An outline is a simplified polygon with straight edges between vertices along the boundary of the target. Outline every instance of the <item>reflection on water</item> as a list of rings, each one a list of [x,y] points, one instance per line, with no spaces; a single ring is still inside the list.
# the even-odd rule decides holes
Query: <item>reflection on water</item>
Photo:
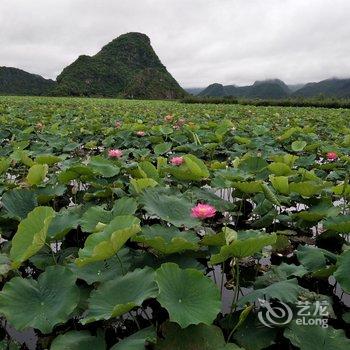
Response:
[[[36,350],[37,338],[38,340],[37,336],[32,328],[29,329],[21,332],[17,331],[12,327],[7,324],[6,326],[4,323],[4,321],[2,325],[6,330],[9,336],[14,340],[21,344],[25,344],[28,349],[31,350]]]
[[[218,287],[222,292],[222,313],[225,314],[230,313],[233,300],[233,297],[234,291],[226,288],[225,287],[227,281],[226,279],[226,275],[222,273],[221,267],[217,265],[218,266],[215,266],[213,271],[210,272],[208,276],[211,277]],[[247,288],[241,287],[240,290],[240,297],[241,297],[248,294],[253,291],[253,288]]]
[[[212,271],[207,275],[216,283],[218,287],[222,292],[222,313],[225,314],[230,313],[231,307],[233,301],[233,297],[234,291],[229,289],[225,288],[226,282],[227,282],[225,274],[222,274],[222,270],[220,266],[215,266],[213,271]],[[337,283],[334,291],[334,295],[338,297],[342,301],[346,307],[350,307],[350,295],[344,292],[343,291],[338,283]],[[241,287],[239,296],[241,297],[250,293],[253,291],[253,288],[247,288]],[[335,280],[332,275],[329,279],[330,285],[335,285]],[[268,259],[264,260],[265,263],[268,262]]]

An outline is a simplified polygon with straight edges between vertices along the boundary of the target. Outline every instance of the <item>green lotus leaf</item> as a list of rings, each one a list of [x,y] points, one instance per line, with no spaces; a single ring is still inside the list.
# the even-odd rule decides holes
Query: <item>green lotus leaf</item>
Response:
[[[241,298],[238,302],[239,305],[243,305],[247,303],[253,303],[259,299],[277,299],[283,302],[288,303],[295,303],[298,299],[299,295],[308,290],[299,286],[296,278],[291,279],[273,283],[266,287],[261,289],[257,289]]]
[[[302,177],[303,180],[318,181],[320,180],[320,176],[319,178],[315,173],[315,170],[313,169],[310,171],[307,170],[303,168],[299,168],[297,171]]]
[[[227,119],[225,119],[221,121],[220,122],[217,126],[215,131],[215,135],[220,142],[222,141],[224,136],[234,127],[234,125],[231,120]]]
[[[94,156],[96,157],[92,157],[88,165],[89,168],[95,173],[103,177],[108,178],[118,175],[120,171],[120,168],[116,165],[115,165],[113,161],[104,158],[100,156]]]
[[[343,314],[342,317],[342,318],[344,321],[345,322],[348,324],[350,324],[350,312],[347,312]]]
[[[326,327],[317,326],[313,325],[303,326],[296,324],[296,322],[291,322],[288,326],[284,332],[284,336],[291,341],[292,344],[301,350],[330,350],[328,349],[337,350],[344,350],[350,348],[350,339],[347,338],[343,330],[340,329],[338,330],[330,326]]]
[[[295,183],[293,182],[289,184],[290,192],[294,192],[299,194],[304,197],[311,197],[320,193],[325,187],[323,184],[320,184],[313,181],[303,181],[305,182],[301,182]]]
[[[35,163],[40,164],[42,164],[53,165],[62,161],[62,158],[59,157],[51,154],[41,154],[43,155],[38,155],[35,159]]]
[[[141,330],[122,340],[113,346],[110,350],[144,350],[145,348],[145,343],[156,343],[157,336],[156,331],[156,330],[152,325],[151,327],[145,328]]]
[[[34,165],[36,163],[29,157],[28,152],[29,151],[23,150],[15,150],[11,156],[11,158],[17,161],[22,163],[28,167],[30,167]]]
[[[327,218],[327,219],[324,224],[325,228],[340,233],[350,233],[350,215],[339,215],[341,216]]]
[[[63,334],[61,334],[55,338],[51,344],[50,350],[85,350],[89,348],[93,350],[106,350],[106,344],[104,338],[102,334],[98,334],[97,337],[92,335],[87,331],[77,331],[73,330]]]
[[[202,160],[193,155],[188,154],[183,156],[184,162],[181,166],[171,166],[167,169],[169,173],[179,180],[186,181],[200,181],[209,177],[209,172],[207,167]]]
[[[2,203],[4,207],[9,213],[13,217],[21,219],[24,219],[28,214],[30,212],[38,205],[37,200],[34,192],[28,190],[22,189],[16,189],[5,192],[2,198]]]
[[[47,203],[55,198],[63,195],[67,189],[65,185],[57,184],[59,185],[49,185],[49,184],[44,187],[38,187],[34,190],[39,204],[42,205]]]
[[[28,183],[33,186],[34,185],[38,185],[42,183],[46,176],[48,172],[48,165],[46,164],[35,164],[29,169],[28,173],[27,178],[26,177]]]
[[[252,157],[250,156],[240,161],[238,168],[248,173],[253,173],[255,174],[260,172],[265,169],[268,165],[268,164],[264,158],[260,157]]]
[[[173,128],[171,126],[167,125],[160,125],[159,128],[159,132],[164,135],[169,135],[173,133]]]
[[[115,203],[112,210],[113,215],[117,216],[124,215],[132,215],[136,212],[138,205],[137,201],[133,198],[129,197],[123,197],[119,199],[118,199]]]
[[[78,179],[89,179],[94,177],[94,173],[92,169],[89,167],[85,165],[81,164],[77,165],[74,165],[63,171],[58,175],[59,182],[65,184],[66,184],[73,180]]]
[[[70,142],[72,143],[65,144],[63,148],[61,149],[65,152],[71,152],[78,148],[81,144],[76,142]]]
[[[198,250],[199,248],[198,243],[199,239],[193,231],[181,231],[175,227],[166,227],[159,225],[155,225],[151,226],[144,226],[140,234],[131,239],[136,242],[142,243],[153,248],[163,254],[171,254],[176,253],[187,250]]]
[[[251,256],[261,251],[265,246],[276,244],[277,236],[275,233],[271,234],[267,234],[257,231],[249,230],[251,231],[242,231],[238,232],[238,239],[233,241],[231,244],[222,246],[219,253],[211,256],[210,262],[214,265],[225,261],[228,259],[233,257],[238,258],[242,258]]]
[[[263,192],[265,196],[265,198],[273,204],[277,206],[280,206],[281,204],[278,199],[274,192],[271,190],[270,186],[265,183],[262,183],[261,186]]]
[[[299,140],[298,141],[294,141],[291,146],[292,150],[295,152],[299,152],[301,151],[306,147],[307,143],[305,141]]]
[[[334,272],[334,276],[339,283],[342,288],[346,293],[350,293],[350,276],[349,272],[350,262],[350,250],[348,250],[338,257],[337,268],[338,269]]]
[[[191,216],[191,208],[195,205],[183,196],[167,195],[154,190],[146,190],[141,197],[140,201],[144,206],[145,210],[151,215],[155,215],[164,220],[178,227],[185,226],[191,228],[199,225],[200,221],[192,217]]]
[[[7,339],[3,339],[5,340],[0,341],[0,350],[21,350],[21,344],[14,340]]]
[[[292,170],[291,169],[287,164],[280,162],[272,162],[274,163],[269,164],[268,168],[270,172],[277,176],[287,176],[292,174]]]
[[[58,265],[49,267],[39,276],[38,280],[27,278],[16,277],[7,282],[0,293],[0,311],[13,326],[19,331],[29,327],[32,327],[39,330],[45,334],[50,333],[55,325],[66,322],[77,305],[79,300],[79,289],[75,284],[76,278],[72,272],[67,268]]]
[[[297,157],[293,160],[293,164],[295,163],[296,165],[301,166],[307,166],[315,164],[316,156],[312,151],[311,154],[304,155],[299,157],[300,156],[294,156]],[[315,143],[314,143],[310,146],[306,146],[305,149],[307,151],[311,148],[315,146]],[[316,148],[320,146],[320,143],[316,143]]]
[[[229,199],[225,200],[220,197],[212,190],[207,189],[203,188],[199,188],[193,187],[195,188],[191,188],[188,192],[190,194],[194,194],[195,197],[198,201],[207,203],[213,206],[218,210],[222,212],[227,211],[233,211],[235,207],[233,203],[229,202]]]
[[[49,239],[54,240],[59,240],[63,238],[69,231],[78,227],[80,218],[80,208],[64,208],[58,213],[57,213],[50,223],[47,235]]]
[[[11,159],[3,157],[0,157],[0,175],[6,172],[9,168],[11,164]]]
[[[157,186],[158,184],[158,182],[151,178],[143,178],[139,179],[132,179],[130,180],[130,184],[132,187],[133,191],[137,194],[138,194],[142,193],[145,189],[149,188],[153,188]]]
[[[165,143],[161,143],[154,146],[154,152],[157,156],[162,155],[170,151],[172,146],[172,143],[166,142]]]
[[[11,269],[11,261],[9,257],[6,254],[0,253],[0,281],[2,280],[2,276],[7,274]]]
[[[157,169],[151,162],[147,161],[143,161],[138,164],[139,169],[143,172],[145,178],[150,178],[156,181],[160,180],[159,179],[159,174]]]
[[[340,207],[334,207],[332,203],[326,202],[320,202],[320,203],[316,205],[311,207],[307,210],[298,212],[299,213],[294,214],[294,216],[299,218],[305,221],[312,222],[316,222],[326,217],[329,217],[338,215],[340,211]],[[350,218],[349,220],[349,228],[350,226]]]
[[[49,226],[55,215],[54,210],[50,207],[38,207],[28,214],[27,218],[23,219],[18,226],[18,230],[12,240],[12,244],[10,252],[10,257],[12,261],[12,266],[17,269],[21,264],[23,262],[28,259],[40,250],[44,246]]]
[[[258,193],[260,194],[255,195],[253,201],[257,204],[255,208],[253,209],[253,213],[257,214],[261,217],[267,214],[272,210],[275,209],[275,208],[272,202],[266,198],[266,195],[264,194]]]
[[[346,184],[342,184],[332,187],[332,191],[337,195],[350,195],[350,186],[349,184],[345,185]]]
[[[260,350],[265,349],[273,345],[278,332],[278,328],[269,328],[262,324],[260,320],[256,316],[256,314],[251,312],[247,317],[244,323],[233,333],[233,338],[243,349],[248,350]]]
[[[286,176],[270,176],[269,178],[271,183],[275,190],[283,194],[288,195],[290,192],[289,188],[289,184],[288,177]]]
[[[237,144],[247,145],[251,143],[253,141],[249,138],[236,135],[234,137],[235,142],[239,143]]]
[[[213,234],[208,234],[204,235],[204,236],[200,242],[201,245],[210,247],[211,246],[222,246],[226,244],[225,233],[224,231],[219,232],[221,233]]]
[[[111,318],[118,317],[131,310],[135,307],[140,305],[147,299],[156,297],[158,293],[158,289],[154,279],[154,270],[146,266],[144,269],[138,269],[123,276],[119,276],[111,280],[100,285],[97,289],[92,292],[88,301],[88,308],[87,313],[84,318],[80,321],[83,325],[89,323],[99,320],[107,320]]]
[[[177,264],[171,263],[164,263],[156,272],[156,279],[159,289],[159,294],[157,299],[164,308],[168,311],[171,321],[178,323],[183,329],[190,325],[202,323],[211,325],[221,308],[221,303],[219,290],[212,280],[205,276],[199,271],[195,269],[188,269],[182,270]]]
[[[48,266],[52,266],[57,264],[57,262],[61,262],[64,260],[60,260],[61,256],[61,253],[65,252],[63,251],[65,250],[60,250],[53,256],[51,248],[49,248],[46,244],[42,249],[30,258],[29,259],[30,263],[34,265],[37,269],[44,271]]]
[[[94,262],[80,267],[73,263],[67,266],[76,274],[77,278],[81,279],[85,281],[89,284],[92,284],[96,282],[106,282],[113,279],[117,276],[121,276],[128,272],[132,270],[132,256],[127,248],[123,248],[116,254],[118,255],[106,260]]]
[[[203,324],[191,325],[184,329],[183,329],[174,323],[169,323],[165,325],[164,335],[165,339],[158,342],[155,348],[157,350],[209,350],[244,350],[234,343],[226,343],[225,339],[220,328],[216,326]]]
[[[271,156],[271,159],[276,162],[280,162],[286,164],[290,167],[293,167],[294,164],[299,157],[299,156],[294,155],[290,154],[276,155],[275,154]]]
[[[306,267],[307,270],[313,272],[325,268],[329,259],[334,262],[336,261],[336,255],[323,249],[311,246],[305,245],[299,247],[297,251],[297,257],[301,264]]]
[[[263,228],[271,226],[278,215],[278,211],[274,208],[272,209],[264,215],[258,219],[251,223],[252,228]]]
[[[83,231],[86,232],[95,232],[96,228],[96,226],[100,223],[106,224],[110,223],[110,222],[115,215],[111,212],[104,209],[103,207],[99,206],[93,206],[88,209],[82,216],[80,220],[80,224]]]
[[[268,286],[274,283],[286,280],[292,276],[301,277],[308,273],[308,271],[305,267],[301,265],[297,266],[294,264],[281,263],[283,264],[276,266],[272,265],[270,270],[263,275],[256,278],[254,285],[255,289],[263,288]]]
[[[79,250],[79,257],[76,261],[79,267],[84,265],[92,262],[104,260],[109,258],[116,254],[121,249],[128,239],[140,231],[140,220],[134,216],[128,215],[121,216],[117,216],[101,231],[92,234],[86,239],[84,248]]]
[[[136,163],[132,163],[131,165],[127,167],[127,170],[133,178],[139,179],[146,178],[148,177],[145,171],[143,171],[141,167]]]
[[[261,188],[262,181],[258,180],[259,181],[236,182],[232,182],[232,187],[234,187],[240,190],[241,192],[246,193],[255,193],[262,192],[262,186]]]

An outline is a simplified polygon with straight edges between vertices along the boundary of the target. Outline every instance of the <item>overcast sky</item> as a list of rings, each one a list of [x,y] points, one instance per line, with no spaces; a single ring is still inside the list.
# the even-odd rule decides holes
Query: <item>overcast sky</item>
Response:
[[[0,65],[17,67],[53,79],[69,64],[82,54],[94,55],[104,45],[121,34],[132,31],[143,32],[151,38],[152,45],[163,63],[183,87],[202,87],[214,82],[241,85],[268,78],[279,78],[289,83],[316,81],[331,77],[350,77],[350,0],[344,0],[0,0]]]

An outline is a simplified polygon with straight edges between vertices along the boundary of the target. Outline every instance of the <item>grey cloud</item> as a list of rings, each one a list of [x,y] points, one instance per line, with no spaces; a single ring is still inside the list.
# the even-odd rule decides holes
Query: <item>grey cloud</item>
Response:
[[[183,86],[205,86],[214,82],[244,85],[259,79],[279,77],[289,83],[316,81],[335,76],[343,77],[350,76],[349,44],[350,34],[350,23],[348,19],[350,4],[347,0],[144,0],[31,0],[0,0],[0,65],[14,66],[54,79],[65,66],[82,54],[94,54],[104,45],[120,34],[131,31],[140,31],[150,36],[154,48],[167,68]]]

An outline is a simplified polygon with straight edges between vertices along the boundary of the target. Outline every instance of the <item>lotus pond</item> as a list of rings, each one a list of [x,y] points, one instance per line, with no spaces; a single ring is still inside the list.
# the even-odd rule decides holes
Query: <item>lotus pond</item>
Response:
[[[326,349],[346,350],[350,348],[350,183],[350,111],[339,109],[260,107],[232,105],[188,105],[175,102],[91,99],[0,97],[0,277],[0,312],[1,318],[0,349],[140,350],[145,349],[195,350]]]

